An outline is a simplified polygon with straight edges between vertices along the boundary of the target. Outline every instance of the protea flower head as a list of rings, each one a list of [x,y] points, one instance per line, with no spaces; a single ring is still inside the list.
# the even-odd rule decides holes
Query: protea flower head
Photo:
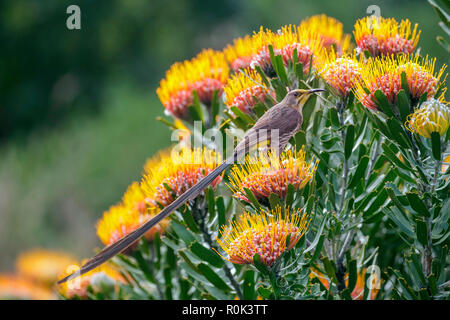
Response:
[[[224,86],[228,77],[229,68],[223,53],[209,49],[201,52],[191,60],[181,63],[177,62],[167,71],[165,79],[161,80],[157,93],[168,114],[180,118],[184,118],[187,114],[188,106],[192,105],[194,101],[193,91],[195,90],[198,94],[199,100],[207,105],[211,103],[214,91],[218,91],[220,97]]]
[[[220,232],[221,236],[217,241],[228,257],[226,260],[236,264],[249,264],[253,263],[253,257],[258,254],[262,262],[267,266],[272,266],[285,250],[292,249],[306,231],[309,223],[309,220],[306,214],[301,215],[301,210],[285,208],[285,211],[278,207],[268,213],[263,210],[258,214],[254,214],[246,213],[239,217],[237,221],[233,221],[230,226],[224,226]],[[289,236],[289,244],[286,243]]]
[[[160,153],[155,157],[149,160],[144,167],[144,173],[141,185],[148,203],[154,207],[164,207],[170,204],[179,196],[207,175],[221,163],[221,156],[213,151],[205,148],[200,148],[192,149],[189,147],[183,147],[178,152],[171,152],[165,151]],[[219,176],[210,184],[214,189],[221,181],[223,176]]]
[[[78,299],[88,299],[88,289],[90,286],[94,293],[103,291],[107,287],[112,287],[114,291],[117,289],[119,284],[127,282],[126,281],[117,269],[117,268],[110,263],[106,263],[76,278],[67,281],[61,284],[58,288],[60,294],[69,299],[77,298]],[[78,270],[80,267],[75,264],[66,270],[60,277],[61,278]],[[86,260],[81,263],[84,264]]]
[[[49,300],[56,299],[56,297],[50,289],[46,286],[37,283],[29,279],[25,278],[21,276],[10,274],[0,274],[0,300]]]
[[[322,41],[322,45],[328,50],[333,49],[340,55],[348,50],[350,45],[351,35],[343,33],[343,24],[335,18],[326,16],[324,13],[320,15],[315,15],[305,19],[300,23],[300,29],[310,30],[309,31],[314,34],[318,34]]]
[[[273,193],[277,195],[282,199],[285,198],[289,184],[293,185],[294,189],[302,189],[314,175],[318,162],[311,161],[307,162],[305,159],[304,147],[298,151],[287,150],[282,153],[279,158],[275,153],[261,153],[256,157],[247,156],[245,163],[241,166],[235,165],[231,170],[229,186],[233,193],[233,197],[249,202],[244,189],[247,188],[253,193],[258,200],[262,199],[266,199]]]
[[[242,38],[238,38],[233,40],[233,44],[229,44],[223,51],[227,60],[233,71],[237,71],[240,69],[245,69],[249,67],[254,57],[257,53],[258,49],[254,44],[255,40],[254,37],[247,35]]]
[[[265,102],[269,95],[274,97],[274,92],[264,86],[260,75],[255,71],[249,68],[244,70],[243,70],[230,78],[224,88],[226,102],[225,102],[228,107],[235,106],[239,108],[243,112],[247,113],[251,111],[254,105],[260,102]]]
[[[297,62],[302,63],[304,73],[309,72],[311,60],[312,58],[315,63],[317,57],[321,55],[323,51],[323,46],[318,34],[311,31],[305,28],[295,27],[297,26],[287,25],[288,26],[283,26],[277,35],[274,39],[274,49],[277,49],[281,53],[285,66],[287,66],[294,61],[294,52],[297,51]]]
[[[274,76],[275,72],[270,59],[269,45],[273,45],[275,36],[277,35],[268,29],[264,30],[261,25],[259,32],[255,32],[252,37],[252,41],[253,49],[256,53],[253,58],[250,64],[251,68],[255,68],[257,64],[267,76]],[[274,48],[274,54],[280,54],[278,49]]]
[[[329,84],[337,95],[343,98],[347,96],[354,87],[355,83],[361,76],[361,72],[360,61],[356,58],[355,54],[351,55],[346,55],[339,57],[334,50],[330,50],[330,52],[324,54],[322,59],[319,60],[319,74],[325,82]]]
[[[76,258],[68,254],[63,252],[45,249],[33,249],[20,254],[16,263],[16,267],[19,275],[25,278],[30,279],[40,284],[50,286],[54,284],[58,277],[67,267],[77,262]]]
[[[390,103],[395,104],[398,92],[402,89],[401,74],[405,73],[410,94],[410,98],[416,102],[424,93],[429,98],[433,97],[441,84],[439,82],[446,68],[445,64],[436,75],[434,71],[435,59],[430,59],[426,57],[400,55],[396,57],[368,59],[361,67],[361,76],[355,85],[355,94],[364,106],[373,110],[377,110],[375,94],[376,90],[380,90],[387,98]]]
[[[421,31],[416,30],[418,25],[416,23],[411,31],[411,23],[408,19],[403,20],[399,23],[393,18],[388,19],[381,17],[374,17],[372,16],[363,18],[357,21],[354,28],[354,36],[359,49],[362,51],[368,51],[372,57],[383,56],[387,57],[393,55],[397,55],[402,53],[407,54],[411,54],[417,45]]]
[[[430,99],[430,100],[423,102],[415,112],[409,115],[405,124],[405,127],[412,132],[416,133],[426,138],[431,138],[431,132],[438,132],[441,136],[445,135],[450,126],[450,110],[449,106],[435,99]]]

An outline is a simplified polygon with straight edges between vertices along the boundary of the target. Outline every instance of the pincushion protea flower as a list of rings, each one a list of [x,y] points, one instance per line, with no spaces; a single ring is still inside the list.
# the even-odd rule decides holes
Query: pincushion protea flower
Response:
[[[164,207],[170,204],[178,197],[217,167],[221,162],[221,156],[213,151],[205,148],[199,148],[193,149],[186,147],[182,147],[179,153],[174,152],[170,153],[166,151],[162,152],[152,159],[147,162],[144,168],[144,173],[141,185],[148,202],[152,207]],[[219,176],[210,184],[214,189],[221,181],[223,176]]]
[[[159,209],[149,204],[141,187],[138,182],[133,182],[128,188],[124,195],[121,203],[110,207],[108,211],[104,212],[102,217],[97,224],[97,235],[104,245],[111,245],[123,237],[135,230],[144,223],[151,219],[154,215],[158,213]],[[156,232],[163,233],[167,226],[168,222],[167,221],[163,221],[149,230],[144,236],[149,240],[154,238]]]
[[[272,31],[268,29],[264,30],[261,25],[259,32],[253,34],[252,39],[252,48],[255,53],[252,60],[250,64],[251,68],[255,68],[257,64],[267,76],[273,76],[275,72],[270,59],[269,44],[273,46],[274,40],[276,36]],[[279,50],[274,47],[274,54],[280,54]]]
[[[300,29],[305,29],[309,31],[314,34],[318,34],[321,40],[324,47],[328,49],[333,49],[340,54],[344,52],[349,48],[350,44],[350,40],[351,36],[348,34],[344,34],[343,29],[343,24],[335,18],[329,17],[324,14],[312,16],[303,20],[300,24]]]
[[[233,44],[229,44],[223,51],[227,60],[231,67],[232,71],[237,71],[240,69],[244,69],[249,67],[255,55],[260,50],[255,44],[255,38],[247,35],[243,38],[238,38],[233,40]]]
[[[443,74],[446,67],[445,64],[436,75],[434,72],[435,59],[429,59],[428,57],[422,58],[418,56],[408,56],[402,55],[396,57],[368,59],[366,63],[361,66],[361,76],[355,85],[355,94],[363,105],[368,108],[375,110],[377,109],[375,94],[376,90],[382,91],[390,103],[396,103],[397,95],[402,88],[401,81],[401,74],[405,71],[411,99],[417,101],[422,95],[426,93],[428,98],[432,98],[440,85],[439,81]]]
[[[431,138],[431,132],[437,132],[442,136],[446,133],[450,126],[450,108],[446,105],[434,99],[429,99],[431,100],[426,101],[421,104],[420,108],[413,113],[409,115],[405,124],[405,127],[412,132],[414,132],[426,138]]]
[[[267,266],[272,266],[275,261],[279,258],[284,251],[293,248],[306,231],[309,223],[308,215],[302,215],[301,210],[297,209],[290,210],[286,208],[283,215],[280,206],[268,213],[262,210],[259,214],[255,214],[245,213],[236,221],[231,222],[231,226],[224,226],[220,232],[223,239],[217,239],[218,243],[228,256],[227,260],[236,264],[249,264],[253,263],[254,254],[258,254],[262,262]],[[286,243],[289,236],[289,244]]]
[[[245,69],[229,79],[224,89],[227,107],[236,106],[242,111],[246,113],[250,112],[257,103],[266,101],[269,95],[273,97],[275,96],[273,91],[263,86],[261,77],[258,73],[251,69]]]
[[[117,269],[110,263],[106,263],[86,273],[79,277],[70,280],[61,284],[58,288],[59,293],[63,296],[69,299],[77,298],[86,299],[88,298],[88,290],[89,286],[93,289],[94,293],[104,290],[105,286],[111,286],[115,289],[117,289],[120,283],[125,283],[126,281]],[[73,265],[64,272],[60,278],[72,273],[79,269],[79,265]],[[84,264],[85,260],[81,263]]]
[[[329,53],[325,53],[319,63],[319,74],[324,80],[327,83],[332,87],[337,95],[343,98],[347,97],[350,92],[354,87],[355,82],[361,77],[361,70],[359,62],[354,55],[346,55],[339,58],[333,49]]]
[[[368,269],[364,268],[357,273],[357,278],[355,286],[351,294],[352,300],[362,300],[364,296],[365,284],[365,278],[367,270]],[[324,286],[328,291],[330,284],[330,282],[327,276],[313,268],[312,267],[310,275],[310,279],[317,278]],[[374,301],[379,291],[379,287],[381,279],[377,278],[375,274],[372,277],[372,289],[370,290],[370,294],[369,299]],[[349,281],[348,278],[348,272],[345,276],[346,287]]]
[[[315,59],[322,54],[323,46],[318,34],[310,31],[306,29],[290,25],[283,26],[273,41],[274,49],[278,50],[282,56],[285,67],[294,61],[294,51],[297,50],[297,61],[303,64],[303,72],[309,72],[311,58]]]
[[[249,201],[243,188],[248,188],[255,196],[258,199],[268,198],[272,193],[277,194],[281,199],[286,196],[289,184],[293,185],[294,189],[302,189],[314,175],[318,162],[314,163],[313,160],[309,162],[305,161],[305,155],[304,148],[298,151],[289,150],[282,153],[279,158],[275,153],[264,154],[260,153],[259,157],[247,157],[245,163],[241,166],[234,166],[231,170],[229,186],[233,193],[234,197],[248,202]]]
[[[26,300],[48,300],[55,299],[56,297],[51,290],[44,286],[37,284],[31,280],[15,275],[4,274],[0,274],[0,300],[10,299],[13,300],[21,299]]]
[[[33,249],[33,250],[25,252],[19,255],[16,265],[19,275],[25,278],[27,278],[44,285],[53,285],[61,273],[69,266],[77,262],[74,256],[61,252],[43,249]]]
[[[120,239],[133,231],[152,218],[152,215],[148,214],[141,214],[135,210],[131,210],[122,204],[118,204],[110,207],[108,211],[104,212],[102,217],[97,224],[97,235],[104,245],[110,245],[116,242]],[[146,233],[146,239],[152,239],[156,231],[157,232],[161,233],[165,225],[157,225]]]
[[[386,56],[397,55],[401,53],[409,54],[413,52],[418,42],[421,31],[417,31],[417,23],[411,31],[411,23],[408,19],[403,20],[399,23],[393,18],[388,19],[381,17],[366,17],[357,21],[354,28],[354,34],[358,47],[362,51],[368,51],[373,57],[378,56]]]
[[[214,91],[218,91],[220,97],[224,86],[228,77],[229,68],[223,53],[209,49],[201,52],[191,60],[180,63],[176,63],[167,71],[165,79],[160,82],[160,86],[157,90],[158,96],[169,114],[179,118],[184,118],[187,114],[188,106],[192,105],[194,101],[193,90],[197,91],[200,100],[208,106],[211,102]]]

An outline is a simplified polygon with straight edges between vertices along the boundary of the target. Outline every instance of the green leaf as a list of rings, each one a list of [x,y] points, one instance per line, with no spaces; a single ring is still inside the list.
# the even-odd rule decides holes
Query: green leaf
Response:
[[[258,271],[262,273],[264,275],[268,275],[269,273],[269,271],[267,267],[262,261],[258,253],[253,256],[253,261],[254,265]]]
[[[226,284],[222,278],[207,265],[203,263],[201,263],[197,265],[198,269],[204,277],[208,280],[217,288],[223,291],[227,292],[231,291],[231,288]]]
[[[243,296],[244,300],[254,300],[258,297],[257,296],[255,288],[255,273],[253,270],[249,269],[244,272],[243,279],[244,279],[243,284]]]
[[[332,125],[336,127],[340,127],[340,123],[338,113],[336,108],[329,108],[328,113],[329,113],[329,117]]]
[[[194,241],[189,247],[189,248],[196,256],[212,265],[213,266],[219,268],[223,267],[224,263],[224,262],[220,256],[212,250],[205,247],[196,241]]]
[[[226,224],[226,213],[224,200],[222,196],[218,196],[216,200],[216,203],[218,215],[218,230],[222,230],[222,226],[225,226]]]
[[[321,258],[321,260],[324,266],[326,273],[331,280],[336,284],[338,284],[337,277],[336,278],[335,268],[328,258],[328,257],[325,256]]]
[[[193,217],[193,215],[191,211],[186,209],[182,214],[183,221],[185,222],[187,226],[192,232],[199,233],[200,231],[196,222]]]
[[[441,160],[441,145],[440,134],[437,132],[433,132],[431,133],[432,149],[432,153],[435,160]]]
[[[220,105],[218,97],[218,90],[214,90],[213,96],[211,104],[211,126],[215,126],[216,122],[217,115],[219,114]]]
[[[216,213],[215,206],[215,196],[214,191],[211,186],[208,186],[205,191],[206,191],[206,195],[208,203],[208,211],[210,215],[210,216],[214,217]]]
[[[427,226],[424,220],[417,220],[416,223],[416,233],[418,241],[424,246],[427,246],[428,242]]]
[[[407,78],[406,73],[403,71],[401,75],[401,82],[402,88],[404,92],[406,97],[408,100],[408,105],[410,104],[409,97],[410,97],[410,93],[409,86]]]
[[[350,293],[354,291],[353,290],[355,287],[357,280],[357,261],[355,260],[351,260],[348,264],[349,281],[348,282],[347,288],[348,288]]]
[[[195,241],[195,237],[186,229],[186,227],[174,221],[172,221],[171,224],[171,226],[175,232],[183,241],[187,245],[188,245],[192,242]]]
[[[368,168],[369,158],[368,156],[363,156],[360,161],[354,174],[350,180],[348,187],[350,189],[354,188],[360,181],[364,181],[364,179],[366,172]]]
[[[353,125],[349,125],[346,132],[345,143],[344,150],[345,148],[345,158],[348,159],[352,153],[352,152],[354,141],[355,128]]]
[[[418,214],[428,217],[430,216],[428,209],[424,203],[420,198],[417,193],[408,192],[407,191],[406,196],[411,206]]]
[[[285,202],[287,207],[291,207],[294,199],[295,189],[293,185],[291,184],[289,184],[287,188],[286,198]]]
[[[240,109],[235,106],[231,106],[230,108],[233,113],[242,120],[246,123],[250,125],[253,125],[255,122],[255,120],[251,117],[245,113],[240,110]]]
[[[392,107],[390,103],[387,98],[381,90],[376,90],[375,95],[376,100],[375,102],[386,115],[390,116],[394,116],[394,111],[393,113]]]
[[[272,193],[272,194],[269,195],[269,200],[270,206],[272,210],[276,208],[277,207],[281,207],[281,200],[277,194]]]
[[[250,189],[246,188],[244,188],[244,192],[245,192],[247,198],[250,202],[255,208],[256,209],[260,210],[261,207],[257,199],[254,195],[252,191]]]
[[[387,124],[391,133],[391,135],[392,139],[396,141],[401,147],[405,148],[409,148],[413,147],[405,132],[403,128],[399,123],[398,119],[394,118],[390,118],[387,120]]]
[[[399,110],[401,118],[403,123],[405,122],[407,117],[411,112],[410,104],[409,99],[406,94],[405,91],[406,90],[400,90],[398,94],[397,95],[397,103],[399,107]],[[403,71],[402,76],[404,73]]]

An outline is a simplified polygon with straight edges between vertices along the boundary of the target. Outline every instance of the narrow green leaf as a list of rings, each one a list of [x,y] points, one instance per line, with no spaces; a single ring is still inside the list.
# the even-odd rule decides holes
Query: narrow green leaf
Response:
[[[349,125],[346,132],[345,143],[344,150],[345,148],[345,158],[348,159],[352,153],[352,152],[354,141],[355,128],[353,125]]]
[[[255,271],[250,269],[245,271],[243,276],[244,280],[243,285],[243,296],[244,300],[254,300],[257,298],[257,294],[255,288]]]
[[[364,181],[365,176],[368,168],[369,158],[368,156],[363,156],[360,161],[354,174],[350,180],[348,187],[350,189],[354,188],[360,181]]]
[[[387,98],[381,90],[376,90],[375,95],[376,100],[374,101],[377,105],[386,115],[390,116],[394,116],[394,111],[393,113],[392,107],[390,103]]]
[[[412,208],[419,214],[428,217],[430,216],[428,209],[424,203],[420,198],[417,193],[410,192],[406,192],[406,196]]]
[[[219,268],[223,267],[224,263],[223,259],[216,253],[212,250],[205,247],[196,241],[193,241],[189,247],[189,248],[196,256],[212,265],[213,266]]]
[[[255,254],[253,257],[253,261],[254,265],[258,271],[262,273],[264,275],[268,275],[269,273],[269,271],[266,265],[262,262],[260,257],[259,254]]]
[[[207,264],[201,263],[197,265],[198,270],[202,273],[205,278],[209,280],[216,288],[221,290],[227,292],[231,291],[231,289],[218,274],[211,269]]]
[[[440,134],[437,132],[433,132],[431,133],[432,149],[432,153],[435,160],[441,160],[441,145]]]
[[[416,232],[417,238],[419,241],[423,246],[427,246],[428,242],[427,226],[425,222],[422,220],[417,220],[416,223]]]

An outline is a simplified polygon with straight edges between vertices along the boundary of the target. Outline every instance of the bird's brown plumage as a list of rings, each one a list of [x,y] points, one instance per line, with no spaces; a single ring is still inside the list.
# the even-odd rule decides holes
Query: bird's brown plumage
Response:
[[[233,163],[238,158],[244,155],[260,143],[268,140],[271,136],[272,130],[278,130],[278,150],[279,154],[285,147],[289,140],[301,127],[303,118],[301,109],[308,99],[311,94],[325,90],[321,89],[304,90],[298,89],[289,92],[282,101],[268,110],[255,124],[252,128],[247,131],[243,139],[237,146],[234,151],[233,156],[225,161],[208,175],[184,193],[173,202],[164,208],[158,215],[115,243],[105,248],[81,267],[78,271],[58,281],[58,283],[62,283],[85,273],[104,263],[119,253],[125,250],[135,242],[151,228],[157,224],[175,210],[188,201],[192,199],[202,192],[210,183]]]

